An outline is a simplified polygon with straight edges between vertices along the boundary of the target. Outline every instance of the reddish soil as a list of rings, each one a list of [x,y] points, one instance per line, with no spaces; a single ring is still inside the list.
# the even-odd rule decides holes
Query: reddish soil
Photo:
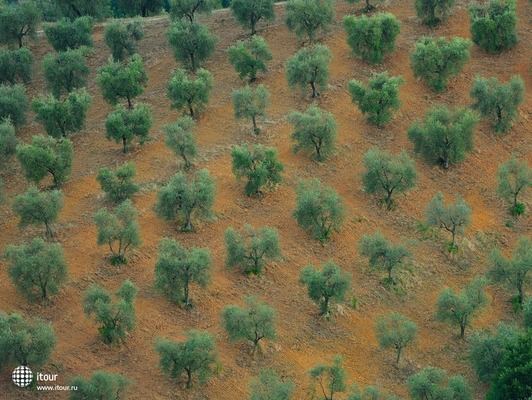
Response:
[[[341,22],[343,16],[360,10],[338,1],[336,24],[322,41],[333,53],[330,86],[316,103],[335,114],[340,127],[336,155],[321,165],[304,155],[291,153],[290,127],[285,118],[291,110],[304,110],[312,103],[307,93],[295,93],[287,87],[283,62],[302,46],[284,26],[284,6],[277,6],[277,21],[259,28],[275,55],[268,74],[259,80],[270,89],[271,103],[261,136],[253,137],[250,124],[234,120],[230,90],[242,85],[227,59],[226,48],[245,35],[228,12],[220,11],[205,21],[220,38],[214,58],[205,65],[214,74],[215,86],[210,103],[198,122],[197,136],[200,152],[197,168],[208,168],[217,181],[216,218],[189,234],[179,233],[174,225],[159,220],[153,211],[157,187],[178,171],[178,162],[165,146],[161,127],[179,118],[166,97],[167,83],[175,64],[164,33],[169,23],[165,17],[146,20],[146,36],[139,48],[149,72],[149,85],[139,100],[150,104],[155,122],[149,142],[122,156],[119,146],[105,139],[104,121],[112,108],[103,101],[95,81],[97,68],[106,62],[109,52],[102,40],[103,26],[95,28],[95,51],[90,57],[91,75],[88,89],[94,97],[85,131],[73,137],[75,152],[73,173],[64,188],[65,206],[57,226],[57,239],[64,247],[70,270],[69,281],[49,307],[30,304],[17,293],[7,275],[5,261],[0,262],[0,310],[51,320],[57,335],[57,346],[44,372],[59,373],[59,384],[67,384],[70,377],[101,369],[125,374],[136,382],[127,395],[131,399],[246,399],[249,381],[263,368],[271,367],[298,383],[295,399],[310,399],[308,369],[341,353],[351,383],[379,385],[406,399],[406,377],[428,365],[438,366],[453,374],[464,374],[480,400],[487,388],[478,383],[467,361],[468,342],[457,339],[457,328],[438,322],[434,316],[436,298],[443,287],[459,288],[487,269],[486,254],[496,244],[509,253],[519,235],[530,234],[531,216],[524,216],[508,228],[507,205],[496,196],[496,169],[514,151],[532,162],[530,132],[532,85],[530,59],[532,38],[530,2],[518,0],[520,43],[508,53],[493,57],[473,46],[471,60],[443,95],[433,95],[422,82],[414,79],[409,66],[409,51],[421,35],[470,37],[466,3],[460,0],[449,20],[433,32],[422,25],[413,12],[413,1],[391,1],[381,8],[396,15],[403,23],[396,50],[382,65],[372,67],[351,57]],[[376,199],[364,194],[360,179],[362,155],[374,145],[395,152],[413,149],[406,135],[409,125],[434,103],[468,107],[472,78],[478,74],[506,80],[519,73],[525,81],[528,93],[510,134],[496,138],[485,121],[476,130],[475,149],[464,163],[445,172],[416,158],[419,181],[416,189],[398,198],[395,211],[380,210]],[[96,230],[91,216],[100,208],[108,205],[95,178],[99,167],[120,165],[127,160],[135,162],[143,191],[133,199],[140,216],[142,247],[134,252],[128,265],[118,270],[108,264],[106,248],[96,246]],[[175,237],[184,244],[209,247],[213,254],[213,283],[205,290],[193,289],[195,307],[190,312],[172,305],[154,290],[154,265],[159,241],[165,236]],[[221,369],[206,385],[187,390],[161,373],[153,344],[156,337],[182,340],[185,329],[204,329],[216,335]],[[114,290],[127,278],[140,287],[137,303],[137,327],[123,345],[111,348],[100,342],[96,326],[82,314],[82,293],[92,281]],[[297,226],[291,215],[295,205],[294,189],[300,178],[318,177],[340,193],[349,208],[343,230],[323,247]],[[279,229],[284,260],[268,266],[263,276],[245,277],[224,267],[225,250],[222,236],[229,225],[239,229],[244,222],[259,226],[267,224]],[[246,344],[229,342],[220,325],[220,312],[226,304],[243,303],[245,295],[255,294],[278,310],[278,341],[264,345],[263,354],[252,358]],[[285,166],[284,183],[260,199],[245,198],[231,171],[230,148],[242,142],[275,145]],[[368,126],[359,110],[351,104],[347,84],[352,77],[366,82],[371,72],[385,70],[404,77],[407,83],[401,87],[402,108],[384,129]],[[331,258],[353,277],[352,291],[346,298],[357,297],[360,307],[340,306],[331,321],[322,320],[298,280],[300,268],[310,263],[317,265]],[[449,201],[458,192],[473,206],[473,223],[462,239],[462,252],[452,258],[445,253],[445,233],[426,234],[417,228],[426,204],[441,189]],[[415,240],[412,266],[401,274],[397,290],[388,290],[381,284],[382,274],[371,271],[356,250],[359,238],[378,229],[395,240]],[[379,350],[373,328],[376,317],[391,311],[403,313],[418,323],[420,339],[416,347],[407,349],[399,367],[395,367],[393,351]],[[490,286],[490,306],[473,321],[474,329],[489,327],[501,320],[515,320],[509,292]],[[0,249],[42,233],[36,229],[20,230],[8,203],[0,206]],[[0,399],[66,399],[67,393],[55,392],[44,394],[15,389],[7,372],[0,375]],[[15,158],[2,171],[9,199],[27,188]],[[30,114],[29,123],[18,134],[25,141],[44,130]],[[51,50],[43,36],[30,46],[37,60]],[[45,89],[40,70],[28,90],[32,98]]]

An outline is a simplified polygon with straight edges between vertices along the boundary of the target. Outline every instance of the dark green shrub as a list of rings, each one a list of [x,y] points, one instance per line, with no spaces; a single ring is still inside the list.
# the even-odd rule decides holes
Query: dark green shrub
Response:
[[[476,4],[474,3],[469,6],[470,22],[470,29],[473,42],[487,52],[496,54],[509,49],[517,44],[518,40],[516,30],[517,18],[515,1],[509,0],[491,0],[490,2],[482,4]]]
[[[72,20],[65,18],[59,20],[53,25],[46,26],[44,29],[48,41],[57,52],[61,52],[70,49],[76,49],[83,46],[88,47],[93,47],[93,43],[91,37],[93,25],[93,18],[88,16],[84,16]]]

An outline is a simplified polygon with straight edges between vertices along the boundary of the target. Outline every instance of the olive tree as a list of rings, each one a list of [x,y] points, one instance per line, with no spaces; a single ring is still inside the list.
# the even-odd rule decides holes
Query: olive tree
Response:
[[[498,284],[502,284],[513,290],[517,291],[517,295],[516,299],[520,306],[523,306],[524,299],[526,291],[526,287],[531,281],[529,274],[532,270],[532,240],[525,236],[521,236],[518,241],[518,245],[513,252],[513,258],[508,258],[501,254],[500,250],[496,248],[491,252],[489,258],[491,266],[487,272],[487,276],[491,282]]]
[[[0,311],[0,367],[7,366],[32,366],[30,368],[41,367],[47,363],[56,345],[56,336],[53,327],[50,323],[38,318],[25,318],[19,314],[13,313],[9,315]]]
[[[392,13],[378,13],[370,17],[363,15],[361,17],[349,16],[344,17],[343,22],[348,38],[347,41],[354,55],[371,64],[377,64],[383,62],[385,56],[393,52],[395,48],[395,42],[401,28],[401,23]]]
[[[396,350],[396,364],[399,364],[402,353],[403,350],[413,344],[417,339],[417,333],[418,329],[416,324],[407,317],[403,315],[393,312],[392,312],[384,316],[378,316],[375,326],[375,331],[380,347],[384,349],[393,348]]]
[[[268,261],[280,260],[282,256],[279,244],[279,237],[277,229],[265,226],[259,229],[255,229],[248,225],[245,225],[242,233],[237,231],[230,227],[226,231],[224,237],[227,249],[226,266],[230,268],[240,267],[245,274],[260,274]]]
[[[257,350],[262,339],[275,340],[276,336],[275,322],[276,318],[276,313],[274,308],[262,302],[255,297],[247,297],[245,300],[245,308],[242,308],[237,305],[229,305],[225,307],[222,313],[222,319],[224,328],[230,340],[245,340],[253,343],[253,353]]]
[[[85,400],[89,399],[116,400],[124,400],[126,395],[127,389],[131,385],[131,381],[126,376],[115,373],[110,373],[102,370],[98,370],[93,372],[90,378],[85,378],[81,376],[74,376],[69,382],[69,386],[74,386],[78,389],[71,392],[69,400]]]
[[[217,364],[216,346],[212,335],[205,331],[200,331],[190,330],[185,333],[185,340],[178,342],[160,338],[156,341],[155,350],[159,354],[161,369],[173,379],[179,379],[184,373],[186,376],[186,385],[187,389],[191,388],[193,384],[193,377],[197,375],[199,379],[200,383],[205,383],[209,377],[215,373],[215,367]]]
[[[104,38],[106,45],[110,48],[113,59],[118,62],[124,61],[129,56],[131,56],[137,53],[137,43],[144,38],[144,30],[141,22],[136,20],[127,23],[123,23],[116,21],[111,22],[105,27]]]
[[[111,11],[109,1],[105,0],[56,0],[56,2],[64,16],[72,19],[86,15],[91,16],[99,20],[111,16]]]
[[[52,25],[45,26],[44,31],[48,40],[51,45],[58,53],[70,49],[76,49],[83,46],[88,47],[93,47],[93,42],[91,37],[93,25],[93,18],[89,16],[84,16],[71,20],[64,17]]]
[[[505,200],[511,203],[510,212],[513,215],[520,215],[524,213],[525,209],[524,203],[518,201],[518,195],[525,195],[527,190],[532,186],[532,171],[525,159],[520,159],[514,154],[507,161],[500,165],[497,173],[498,191],[499,195]]]
[[[386,71],[379,73],[374,73],[366,88],[361,82],[353,79],[349,83],[349,91],[351,95],[352,102],[356,104],[362,113],[366,115],[366,122],[380,127],[391,120],[393,111],[398,110],[401,104],[399,99],[398,90],[399,86],[405,82],[402,77],[390,77]]]
[[[122,105],[118,104],[115,109],[109,115],[105,123],[106,131],[106,139],[112,140],[116,143],[122,142],[122,151],[125,155],[128,149],[128,145],[135,136],[137,136],[141,145],[145,142],[149,134],[149,131],[153,123],[150,110],[146,104],[137,102],[131,110],[125,109]]]
[[[139,186],[132,181],[136,174],[135,164],[132,162],[127,162],[113,170],[107,167],[100,168],[96,177],[102,189],[110,200],[116,203],[120,203],[130,198],[139,191]]]
[[[4,256],[8,262],[8,273],[13,283],[19,292],[30,301],[46,301],[58,293],[59,289],[65,282],[67,278],[67,266],[62,248],[59,243],[48,243],[40,238],[34,238],[30,243],[17,245],[8,245],[4,252]]]
[[[456,194],[454,204],[444,204],[444,195],[439,191],[428,204],[425,210],[426,223],[430,226],[441,228],[447,231],[451,234],[452,238],[449,248],[452,251],[458,248],[456,241],[456,236],[461,233],[462,233],[464,228],[470,225],[471,219],[471,208],[465,200],[460,195]]]
[[[135,308],[135,299],[138,292],[138,289],[131,281],[127,280],[122,283],[120,289],[115,293],[116,299],[114,302],[111,294],[101,286],[96,284],[91,284],[85,292],[83,298],[83,310],[86,316],[93,319],[99,326],[98,330],[103,341],[107,344],[114,344],[124,342],[127,334],[134,330],[136,321]]]
[[[309,298],[320,308],[320,315],[328,315],[330,311],[330,305],[333,301],[342,302],[351,285],[351,275],[342,271],[331,259],[323,264],[323,268],[320,270],[311,265],[306,266],[301,269],[299,282],[307,287],[307,291]]]
[[[296,208],[292,214],[301,228],[309,230],[314,238],[324,242],[329,239],[333,232],[340,230],[344,220],[346,208],[342,199],[338,193],[331,188],[324,185],[317,179],[311,179],[300,183],[297,187],[296,192]]]
[[[282,181],[282,173],[284,169],[284,165],[278,159],[278,155],[277,150],[273,147],[268,147],[258,144],[250,148],[246,145],[238,146],[233,149],[231,153],[232,161],[232,170],[238,181],[243,177],[248,178],[243,192],[248,196],[256,196],[262,194],[261,189],[264,187],[271,188],[278,184]]]
[[[384,392],[377,386],[366,386],[362,391],[356,384],[352,384],[350,388],[351,394],[345,400],[398,400],[398,397],[390,393]]]
[[[142,17],[146,17],[159,14],[163,8],[168,2],[164,0],[139,0],[135,1],[127,0],[114,0],[119,9],[126,15],[124,16],[135,17],[139,16]]]
[[[262,84],[254,88],[249,86],[239,89],[233,89],[232,95],[234,110],[234,115],[236,119],[251,119],[253,126],[253,131],[257,136],[261,131],[257,125],[257,118],[267,116],[265,111],[269,102],[269,93],[266,87]]]
[[[319,96],[318,88],[323,91],[327,86],[329,79],[329,64],[333,56],[327,46],[321,45],[316,45],[301,49],[294,55],[287,60],[285,64],[287,81],[290,87],[300,86],[302,89],[310,85],[312,89],[312,98]]]
[[[104,99],[112,105],[116,105],[122,99],[127,100],[127,106],[130,111],[133,107],[132,100],[142,94],[147,84],[148,76],[142,59],[138,54],[134,54],[127,63],[120,62],[110,59],[108,64],[100,68],[98,72],[98,82]]]
[[[230,62],[239,75],[240,79],[248,78],[249,83],[255,82],[258,72],[266,73],[269,72],[266,63],[272,60],[272,54],[265,40],[260,36],[256,35],[246,41],[240,41],[227,49],[227,54]]]
[[[41,14],[37,5],[31,0],[21,0],[16,2],[3,2],[0,6],[0,43],[12,47],[17,43],[19,48],[23,48],[23,40],[26,36],[32,39],[37,39],[37,28],[41,18]]]
[[[55,138],[68,137],[69,133],[81,131],[85,126],[86,117],[88,110],[92,103],[92,98],[84,88],[70,92],[64,99],[58,99],[51,95],[41,96],[32,100],[32,108],[36,115],[36,120],[43,124],[47,134]]]
[[[16,50],[0,50],[0,84],[9,84],[13,85],[17,83],[21,83],[26,84],[30,83],[33,71],[34,58],[30,50],[24,47]]]
[[[470,95],[474,101],[472,108],[478,110],[482,117],[493,120],[494,124],[493,126],[496,133],[505,133],[510,129],[512,121],[517,118],[517,109],[522,102],[525,89],[524,83],[520,76],[514,76],[508,83],[502,83],[496,78],[484,78],[477,75],[474,79]]]
[[[197,155],[197,149],[194,131],[195,127],[195,122],[190,116],[183,116],[176,121],[175,123],[163,126],[163,130],[165,131],[165,142],[175,155],[183,159],[185,170],[189,170],[192,165],[191,160]]]
[[[257,23],[262,19],[271,21],[275,19],[274,4],[274,0],[232,0],[230,6],[233,13],[238,23],[245,29],[251,29],[251,36],[256,34]]]
[[[293,381],[289,379],[282,379],[271,369],[260,370],[258,379],[254,379],[249,383],[250,391],[249,400],[291,400],[295,389],[295,385]]]
[[[429,366],[424,368],[419,372],[410,376],[407,381],[407,385],[410,395],[413,400],[429,400],[444,399],[467,400],[472,400],[472,390],[467,384],[464,378],[460,375],[448,377],[445,371],[439,368]]]
[[[472,3],[468,9],[470,16],[470,29],[473,42],[485,51],[489,53],[497,54],[509,49],[516,45],[518,41],[516,29],[517,27],[517,14],[515,2],[508,0],[494,0],[484,3]]]
[[[73,153],[73,146],[71,141],[63,138],[58,139],[48,136],[34,135],[30,144],[19,144],[16,149],[17,157],[22,167],[26,179],[38,185],[48,174],[52,175],[54,187],[59,187],[65,183],[72,169]]]
[[[19,84],[11,85],[0,84],[0,120],[10,119],[13,125],[17,127],[24,125],[26,121],[26,115],[28,104],[24,86]]]
[[[444,289],[441,293],[438,299],[437,304],[436,316],[440,320],[460,327],[460,338],[464,339],[466,327],[470,326],[471,320],[480,310],[488,304],[488,299],[485,293],[485,289],[486,281],[482,278],[475,278],[457,294],[453,289]]]
[[[190,288],[191,284],[196,284],[204,288],[210,283],[211,277],[211,267],[212,263],[210,250],[207,248],[194,247],[187,249],[175,240],[167,238],[163,238],[160,243],[158,257],[155,266],[155,285],[165,296],[170,301],[177,304],[182,304],[187,307],[191,307],[190,292]]]
[[[532,329],[532,298],[527,298],[529,299],[525,300],[522,306],[522,321],[524,328],[528,330]]]
[[[386,282],[389,284],[394,284],[395,282],[392,276],[392,273],[403,267],[406,260],[411,257],[411,253],[405,245],[395,245],[390,241],[384,238],[378,230],[374,235],[365,235],[360,239],[358,247],[361,255],[368,258],[370,267],[379,270],[387,271],[388,276]]]
[[[195,72],[207,59],[211,57],[218,39],[210,33],[207,26],[196,22],[191,24],[182,20],[172,22],[166,33],[171,49],[172,48],[176,61],[182,64],[185,69]]]
[[[415,77],[420,77],[428,86],[433,91],[440,94],[446,90],[448,81],[451,77],[459,75],[463,68],[470,58],[470,51],[471,43],[468,39],[464,39],[459,37],[454,37],[447,39],[443,37],[434,38],[429,36],[424,36],[419,39],[414,48],[410,56],[410,64]]]
[[[197,172],[195,176],[189,178],[182,172],[177,173],[165,186],[158,191],[157,196],[157,202],[155,206],[155,211],[160,218],[170,221],[178,221],[182,224],[181,228],[184,232],[193,230],[192,218],[196,216],[205,218],[210,215],[214,203],[216,187],[215,182],[208,170],[204,169]]]
[[[312,43],[316,41],[318,32],[326,33],[330,24],[334,23],[334,0],[289,0],[286,5],[286,24],[289,30],[294,32],[300,40],[304,35],[308,36],[308,40]]]
[[[16,154],[16,148],[19,142],[15,134],[15,128],[11,122],[10,118],[6,119],[0,120],[0,165],[6,165],[9,158]]]
[[[187,19],[190,23],[194,23],[196,14],[202,14],[209,15],[212,11],[212,10],[218,6],[219,0],[170,0],[170,18],[174,20],[179,19]]]
[[[365,0],[365,5],[363,9],[364,12],[369,12],[375,9],[376,7],[372,2],[371,0]],[[361,2],[363,0],[347,0],[348,3],[353,4],[357,4]],[[377,0],[375,2],[379,1],[381,0]]]
[[[420,154],[428,163],[441,165],[444,169],[448,169],[450,165],[462,162],[465,158],[468,152],[473,151],[474,141],[474,130],[479,120],[479,118],[475,111],[462,108],[449,109],[442,105],[437,105],[427,111],[423,125],[418,118],[408,129],[408,138],[414,143],[414,152]]]
[[[344,392],[346,389],[346,385],[347,373],[342,364],[343,359],[339,356],[334,356],[332,365],[319,364],[312,368],[309,373],[315,390],[318,385],[318,390],[321,394],[320,396],[322,400],[334,400],[335,393]]]
[[[211,73],[204,69],[199,69],[196,74],[195,79],[188,76],[185,70],[181,69],[177,69],[173,73],[168,86],[168,96],[171,101],[171,107],[180,111],[187,110],[191,117],[197,116],[200,111],[204,109],[209,100],[213,86],[213,77]]]
[[[445,21],[454,5],[455,5],[455,0],[415,0],[415,8],[417,16],[427,25],[430,27],[435,27],[442,22]]]
[[[102,207],[93,217],[98,230],[97,237],[97,245],[107,245],[112,254],[110,260],[113,265],[127,264],[126,254],[129,248],[138,248],[141,244],[139,226],[137,219],[137,211],[133,205],[131,200],[127,199],[116,207],[113,213]]]
[[[292,140],[296,142],[292,150],[296,153],[302,150],[312,152],[317,161],[322,161],[330,155],[334,149],[338,127],[336,120],[332,114],[315,106],[311,106],[304,113],[296,112],[289,113],[288,119],[289,123],[293,125]]]
[[[86,57],[87,51],[84,47],[77,49],[72,49],[58,53],[49,53],[44,56],[41,65],[44,77],[46,79],[48,88],[56,98],[60,98],[63,94],[67,94],[78,88],[85,87],[87,83],[87,78],[90,71],[87,65]]]
[[[55,190],[44,192],[39,191],[36,187],[32,186],[26,192],[16,196],[13,201],[12,205],[13,211],[20,217],[19,226],[24,227],[30,225],[45,226],[47,236],[53,236],[52,224],[57,220],[59,213],[63,207],[63,193],[59,190]]]

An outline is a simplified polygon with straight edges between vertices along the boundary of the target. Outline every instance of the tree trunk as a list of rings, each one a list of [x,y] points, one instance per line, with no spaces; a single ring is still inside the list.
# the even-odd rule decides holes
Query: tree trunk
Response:
[[[23,47],[23,43],[22,41],[23,35],[19,35],[18,38],[18,42],[19,48],[22,48]]]
[[[127,150],[126,148],[127,144],[127,140],[125,136],[122,137],[123,148],[122,150],[123,154],[126,154]]]
[[[186,371],[187,373],[187,380],[186,387],[187,389],[191,388],[192,384],[192,376],[191,371],[187,369]]]
[[[253,129],[255,135],[256,133],[256,136],[259,132],[256,121],[256,115],[252,115]]]
[[[398,347],[397,350],[396,364],[398,365],[399,364],[402,351],[402,347]]]
[[[518,290],[518,301],[521,307],[523,306],[523,300],[524,300],[522,284],[519,284],[517,288]]]
[[[196,70],[196,64],[195,57],[194,53],[190,53],[191,63],[192,70],[195,72]]]
[[[187,282],[184,286],[184,300],[185,306],[189,306],[190,305],[189,296],[189,286]]]
[[[456,249],[457,248],[456,241],[456,232],[454,228],[451,232],[452,234],[452,249]]]
[[[463,339],[464,339],[465,335],[465,328],[466,328],[465,324],[461,324],[460,327],[460,338]]]
[[[46,231],[46,236],[51,237],[53,237],[53,232],[48,221],[46,220],[43,222],[45,223]]]
[[[130,111],[133,107],[132,108],[132,103],[130,98],[128,95],[127,100],[128,104],[128,108]]]
[[[318,96],[319,94],[317,90],[314,82],[312,82],[310,83],[312,90],[312,98],[314,98]]]
[[[183,230],[183,231],[188,232],[189,232],[192,230],[191,215],[192,214],[188,213],[186,215],[186,219],[185,224]]]

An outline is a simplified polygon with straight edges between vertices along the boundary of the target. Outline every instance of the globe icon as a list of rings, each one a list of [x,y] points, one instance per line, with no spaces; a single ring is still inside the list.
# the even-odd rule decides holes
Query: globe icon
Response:
[[[15,384],[20,387],[26,387],[31,384],[31,383],[33,379],[33,374],[30,368],[26,366],[20,366],[16,368],[15,368],[12,374],[12,379]]]

